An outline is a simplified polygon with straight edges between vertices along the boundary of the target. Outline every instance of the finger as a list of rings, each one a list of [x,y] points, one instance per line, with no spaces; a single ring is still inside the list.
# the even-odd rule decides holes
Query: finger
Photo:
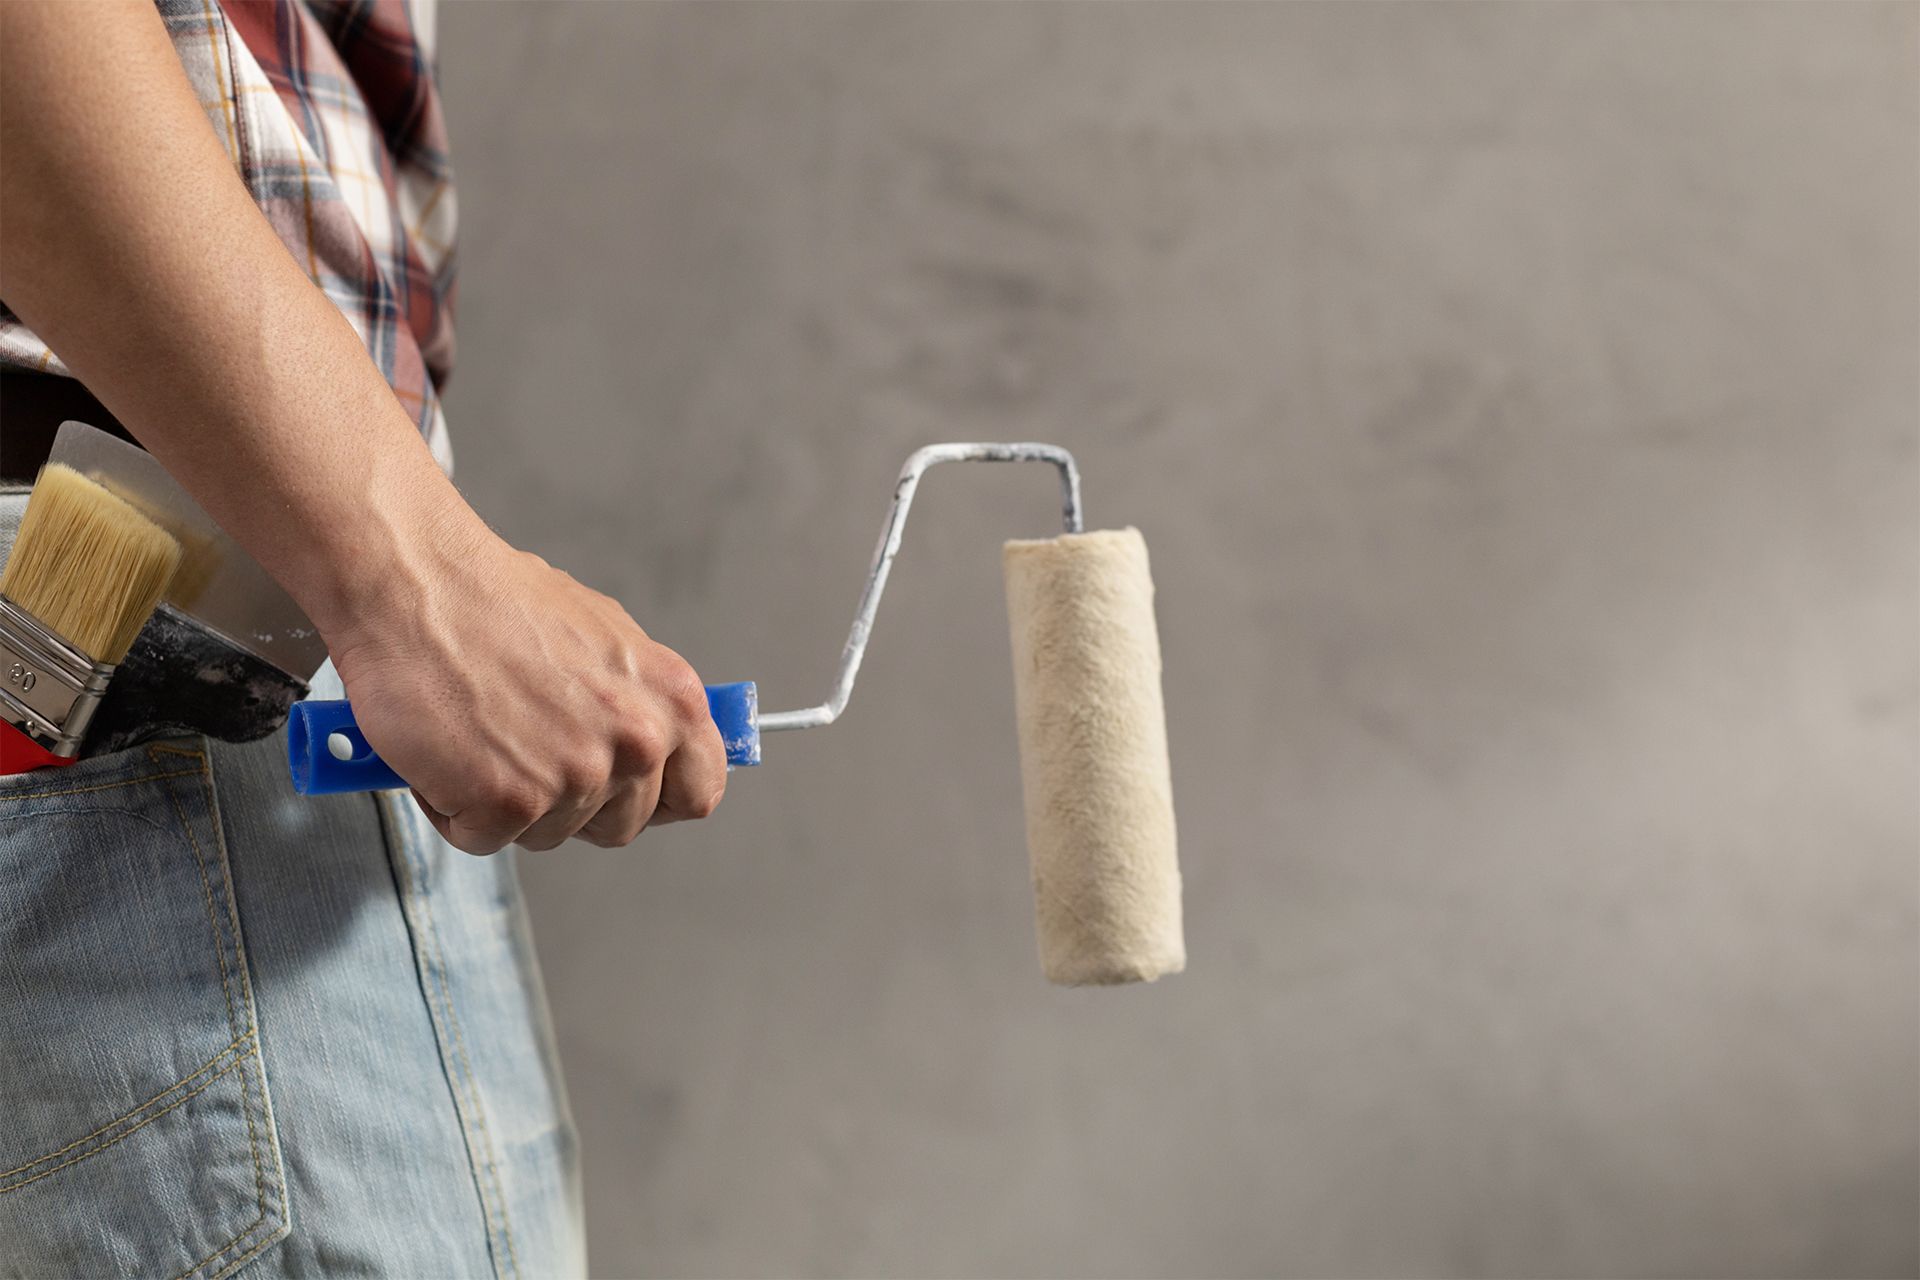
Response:
[[[658,804],[662,774],[657,772],[634,777],[611,798],[576,834],[591,844],[604,848],[619,848],[631,843],[647,825]]]
[[[712,719],[703,719],[700,728],[693,730],[667,763],[663,776],[660,802],[648,825],[705,818],[715,811],[724,793],[728,776],[724,743]]]
[[[522,848],[534,852],[550,851],[574,836],[603,808],[605,792],[597,792],[589,797],[558,806],[536,822],[513,841]]]
[[[447,822],[443,834],[450,844],[465,852],[484,855],[493,853],[513,842],[545,815],[544,807],[535,801],[530,794],[516,794],[497,799],[491,803],[475,805],[447,813]]]

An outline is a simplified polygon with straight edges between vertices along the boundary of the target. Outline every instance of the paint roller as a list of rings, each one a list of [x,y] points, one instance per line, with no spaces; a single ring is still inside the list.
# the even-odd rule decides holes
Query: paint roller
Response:
[[[1024,805],[1043,969],[1052,982],[1071,985],[1148,981],[1184,968],[1180,886],[1152,585],[1145,542],[1137,528],[1006,543],[1003,560],[1011,633]]]
[[[1022,787],[1042,965],[1048,980],[1065,985],[1101,985],[1153,980],[1184,968],[1181,894],[1151,576],[1145,541],[1136,529],[1083,532],[1078,468],[1069,452],[1056,446],[1036,443],[952,443],[922,447],[903,466],[829,697],[802,710],[761,713],[753,681],[709,686],[708,701],[733,766],[761,763],[761,734],[826,726],[839,718],[847,704],[918,485],[928,467],[947,462],[1045,462],[1060,471],[1064,533],[1053,539],[1008,541],[1003,562],[1012,646]],[[296,790],[309,795],[404,786],[360,735],[347,702],[295,703],[289,722],[289,762]]]

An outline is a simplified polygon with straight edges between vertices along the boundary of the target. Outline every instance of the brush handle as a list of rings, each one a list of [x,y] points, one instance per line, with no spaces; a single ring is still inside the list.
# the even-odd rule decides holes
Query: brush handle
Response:
[[[6,776],[48,767],[57,767],[71,765],[77,762],[77,757],[66,757],[53,754],[11,723],[0,722],[0,776]]]
[[[288,723],[288,762],[294,790],[305,796],[405,788],[407,784],[375,752],[358,729],[349,701],[309,699],[292,705]],[[729,766],[753,766],[761,763],[756,686],[750,681],[706,686],[709,710],[723,738]]]

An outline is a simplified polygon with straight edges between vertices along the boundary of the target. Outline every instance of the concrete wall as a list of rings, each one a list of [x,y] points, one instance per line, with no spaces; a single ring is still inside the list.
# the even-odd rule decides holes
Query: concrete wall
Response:
[[[1191,972],[1148,989],[1055,991],[1037,975],[1022,838],[998,544],[1055,520],[1048,474],[982,468],[930,477],[848,718],[827,731],[775,740],[712,822],[651,835],[629,852],[564,851],[525,865],[586,1152],[595,1268],[601,1275],[1912,1275],[1920,1264],[1920,951],[1916,929],[1917,124],[1920,10],[1866,5],[601,5],[451,5],[442,13],[444,82],[463,180],[462,363],[449,396],[465,489],[506,534],[613,594],[711,679],[757,677],[771,707],[822,696],[898,464],[923,441],[1041,437],[1079,452],[1094,524],[1139,524],[1155,553],[1188,906]]]

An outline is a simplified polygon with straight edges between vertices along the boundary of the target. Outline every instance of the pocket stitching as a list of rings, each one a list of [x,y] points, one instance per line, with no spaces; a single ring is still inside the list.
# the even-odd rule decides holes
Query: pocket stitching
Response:
[[[446,964],[425,887],[424,865],[416,876],[405,834],[406,824],[418,814],[404,811],[393,793],[376,793],[393,863],[405,900],[418,904],[422,918],[418,925],[407,911],[409,929],[414,935],[417,964],[431,1019],[434,1012],[434,986],[438,986],[441,1005],[451,1034],[452,1048],[435,1019],[435,1030],[456,1107],[471,1106],[479,1133],[478,1152],[464,1112],[460,1119],[471,1159],[476,1155],[487,1176],[474,1169],[477,1195],[489,1233],[489,1251],[494,1255],[496,1276],[503,1267],[493,1240],[495,1212],[499,1217],[499,1228],[506,1247],[505,1269],[517,1277],[520,1271],[501,1181],[495,1164],[492,1140],[484,1115],[484,1101],[467,1055],[446,976]],[[489,1178],[500,1204],[492,1206],[487,1186]]]
[[[192,849],[203,892],[203,899],[210,927],[214,933],[216,957],[220,971],[230,1030],[236,1038],[254,1031],[250,1021],[246,1033],[240,1031],[233,1001],[229,970],[226,960],[226,941],[218,925],[211,888],[206,869],[204,856],[184,809],[171,788],[162,788]],[[204,777],[206,771],[204,755],[200,755],[201,765],[200,769],[184,771],[180,776],[196,772]]]
[[[0,804],[15,801],[91,793],[128,786],[154,780],[187,776],[204,773],[204,756],[201,769],[181,770],[155,774],[145,774],[114,782],[63,790],[10,794],[0,793]]]
[[[244,1065],[248,1055],[243,1054],[195,1089],[111,1140],[99,1146],[12,1185],[0,1189],[0,1194],[15,1191],[111,1148],[139,1131],[162,1116],[178,1108],[207,1090],[221,1079]]]
[[[22,1173],[72,1150],[105,1133],[164,1099],[184,1086],[196,1080],[233,1053],[250,1037],[244,1036],[236,1039],[192,1073],[88,1134],[34,1160],[8,1170],[0,1171],[0,1180]],[[13,1190],[15,1186],[0,1187],[0,1194]]]
[[[484,1104],[467,1053],[457,1016],[454,1011],[446,976],[446,965],[437,930],[433,925],[431,911],[424,894],[420,894],[419,899],[427,928],[431,936],[437,964],[436,977],[463,1073],[474,1099],[474,1113],[484,1145],[484,1159],[488,1173],[494,1184],[495,1194],[500,1197],[499,1211],[501,1230],[506,1242],[509,1265],[515,1277],[519,1275],[517,1252],[506,1209],[505,1197],[495,1162],[492,1138],[484,1115]]]
[[[238,1032],[237,1022],[230,1015],[229,1030],[236,1033],[233,1040],[207,1063],[171,1084],[154,1096],[122,1113],[84,1136],[62,1147],[6,1171],[0,1171],[0,1180],[28,1171],[82,1145],[139,1115],[142,1111],[197,1079],[229,1054],[254,1036],[251,1025],[245,1033]],[[16,1190],[58,1169],[63,1169],[106,1150],[158,1118],[164,1111],[149,1116],[115,1138],[60,1164],[56,1169],[46,1170],[0,1189],[0,1194]],[[197,843],[185,826],[177,834],[149,817],[123,809],[68,809],[69,814],[108,813],[152,827],[155,831],[176,835],[199,855]],[[156,777],[177,775],[143,775],[142,777],[82,790],[95,791],[129,785]],[[217,1074],[225,1076],[249,1055],[243,1054]],[[223,943],[215,928],[215,948],[217,957]],[[175,805],[176,820],[185,824],[179,808]],[[204,1091],[204,1085],[188,1096],[195,1096]]]
[[[219,1280],[223,1277],[231,1275],[247,1262],[281,1239],[280,1234],[274,1233],[264,1238],[234,1260],[214,1276],[211,1280]],[[193,1273],[187,1272],[175,1280],[182,1280]]]
[[[258,1215],[225,1243],[187,1268],[174,1280],[183,1280],[231,1250],[262,1225],[269,1214],[251,1091],[243,1057],[239,1060],[243,1110],[248,1126],[250,1153],[254,1171]],[[218,924],[204,856],[177,795],[169,788],[164,788],[193,850],[201,881],[209,922],[214,932],[216,952],[228,1009],[230,1030],[238,1032],[226,957],[227,941]],[[199,773],[206,794],[209,818],[217,825],[217,815],[205,753],[195,749],[156,744],[148,748],[148,757],[158,764],[161,753],[183,755],[200,761],[200,769],[180,771],[177,776]],[[232,911],[231,882],[227,882],[227,895],[236,961],[242,961],[237,920]],[[244,1037],[253,1041],[249,1056],[260,1062],[257,1030],[250,1012]],[[225,1269],[230,1271],[271,1241],[271,1237]],[[241,977],[245,994],[251,996],[242,963]],[[261,1094],[265,1096],[264,1076],[261,1081]],[[281,1187],[284,1213],[284,1182]]]
[[[222,1245],[175,1278],[184,1280],[240,1245],[267,1221],[269,1212],[248,1060],[260,1071],[262,1066],[258,1035],[250,1004],[251,993],[229,879],[223,879],[221,897],[228,908],[229,931],[222,931],[206,858],[186,810],[173,787],[163,787],[184,839],[193,854],[221,979],[233,1041],[208,1063],[87,1135],[15,1169],[0,1173],[0,1179],[35,1168],[112,1130],[197,1079],[231,1053],[234,1059],[192,1090],[103,1143],[1,1189],[0,1194],[19,1189],[105,1151],[208,1090],[221,1079],[238,1070],[242,1091],[242,1109],[248,1124],[250,1155],[254,1170],[258,1216]],[[151,744],[146,751],[151,763],[161,766],[176,763],[161,756],[187,757],[197,762],[197,768],[167,770],[86,786],[0,796],[0,803],[102,792],[154,781],[199,776],[207,799],[207,813],[219,839],[218,814],[206,752],[170,744]],[[272,1231],[218,1271],[217,1276],[228,1276],[283,1236],[285,1231]],[[226,955],[230,944],[239,970],[242,994],[249,1004],[244,1032],[233,998],[232,970]],[[284,1180],[279,1180],[281,1222],[286,1216]],[[259,1110],[267,1107],[264,1075],[261,1071]],[[140,819],[162,830],[151,819]]]

